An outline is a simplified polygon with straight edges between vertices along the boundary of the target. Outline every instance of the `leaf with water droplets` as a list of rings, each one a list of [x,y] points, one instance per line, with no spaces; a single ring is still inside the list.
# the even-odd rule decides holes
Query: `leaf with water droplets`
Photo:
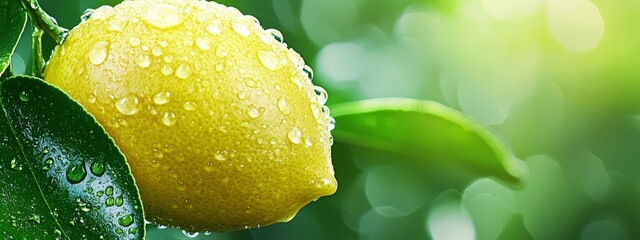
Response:
[[[125,158],[99,124],[75,102],[60,90],[36,78],[16,75],[0,83],[0,106],[2,113],[0,120],[0,204],[0,233],[4,233],[3,238],[14,239],[75,239],[82,235],[84,239],[144,239],[145,231],[144,219],[139,195]],[[122,234],[116,233],[119,228]]]
[[[11,61],[11,56],[13,53],[20,37],[25,27],[26,21],[26,13],[23,9],[21,3],[18,1],[8,1],[5,6],[0,6],[0,74],[2,76]]]
[[[356,145],[389,151],[412,156],[430,163],[441,161],[456,164],[481,175],[490,175],[517,185],[527,176],[526,166],[520,161],[515,159],[498,137],[485,127],[454,110],[434,102],[411,99],[391,98],[389,99],[373,99],[355,102],[345,103],[331,107],[333,116],[337,123],[332,133],[336,140]]]

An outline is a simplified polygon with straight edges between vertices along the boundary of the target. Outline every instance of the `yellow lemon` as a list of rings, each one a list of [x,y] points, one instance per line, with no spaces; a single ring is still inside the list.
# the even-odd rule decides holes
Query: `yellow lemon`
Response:
[[[330,156],[332,120],[325,105],[326,91],[310,83],[310,71],[298,53],[288,48],[277,30],[264,30],[254,17],[243,15],[236,9],[211,2],[192,0],[137,0],[123,2],[114,7],[104,6],[84,16],[84,21],[71,30],[64,43],[56,48],[45,71],[45,79],[65,91],[84,106],[105,128],[126,156],[139,189],[148,220],[163,225],[176,226],[188,231],[229,231],[267,225],[290,220],[300,208],[317,198],[335,193],[337,187]]]

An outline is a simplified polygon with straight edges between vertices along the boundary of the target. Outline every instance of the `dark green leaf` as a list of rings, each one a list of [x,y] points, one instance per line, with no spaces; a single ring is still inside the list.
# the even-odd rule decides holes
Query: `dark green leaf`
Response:
[[[124,157],[99,124],[75,102],[60,90],[37,78],[22,76],[16,76],[8,79],[0,84],[0,106],[2,110],[0,117],[0,207],[0,235],[5,239],[144,239],[144,217],[138,191]]]
[[[336,118],[337,126],[333,133],[336,140],[367,147],[391,151],[417,157],[426,160],[454,162],[483,175],[490,175],[518,185],[526,174],[526,166],[520,161],[515,159],[498,138],[486,128],[456,111],[434,102],[410,99],[390,98],[388,99],[374,99],[340,104],[332,107],[332,115]]]
[[[27,19],[27,15],[19,1],[11,0],[0,0],[0,75],[5,71],[11,60],[11,56],[25,27]]]

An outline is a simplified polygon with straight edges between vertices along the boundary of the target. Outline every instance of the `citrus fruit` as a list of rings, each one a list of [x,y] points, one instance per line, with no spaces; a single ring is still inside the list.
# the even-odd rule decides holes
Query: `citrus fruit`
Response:
[[[327,92],[311,83],[312,73],[298,53],[288,48],[278,30],[264,30],[254,17],[243,15],[236,9],[211,2],[192,0],[137,0],[123,2],[114,7],[104,6],[84,15],[81,23],[70,31],[64,42],[55,49],[45,71],[45,80],[61,88],[85,107],[104,127],[127,158],[141,195],[147,219],[161,225],[176,226],[188,231],[228,231],[262,226],[290,220],[300,208],[317,198],[335,193],[337,187],[330,156],[332,119],[325,105]]]

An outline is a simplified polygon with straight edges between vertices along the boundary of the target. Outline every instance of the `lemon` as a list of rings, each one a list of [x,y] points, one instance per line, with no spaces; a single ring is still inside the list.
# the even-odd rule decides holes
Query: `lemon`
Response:
[[[298,53],[286,47],[278,30],[263,30],[255,18],[241,14],[237,9],[212,2],[192,0],[137,0],[123,2],[114,7],[104,6],[83,17],[84,21],[71,30],[63,44],[58,45],[46,67],[45,80],[61,88],[85,107],[104,127],[127,158],[141,195],[147,220],[163,225],[176,226],[188,231],[230,231],[289,221],[300,208],[319,197],[333,194],[337,187],[330,156],[332,119],[328,114],[325,90],[310,83],[310,71]]]

